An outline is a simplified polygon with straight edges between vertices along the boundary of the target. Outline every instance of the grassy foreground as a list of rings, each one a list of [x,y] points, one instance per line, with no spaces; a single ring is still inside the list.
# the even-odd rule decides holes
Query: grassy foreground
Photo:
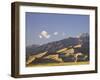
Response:
[[[80,65],[89,64],[89,61],[83,61],[81,62],[70,62],[58,63],[52,63],[40,64],[31,64],[25,66],[27,67],[38,67],[51,66],[65,66],[76,65]]]

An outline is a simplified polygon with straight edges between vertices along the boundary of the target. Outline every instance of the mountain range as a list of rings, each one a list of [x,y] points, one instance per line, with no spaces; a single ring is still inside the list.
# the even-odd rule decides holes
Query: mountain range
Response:
[[[40,45],[35,45],[37,44],[30,46],[26,47],[26,63],[27,65],[32,64],[39,64],[43,63],[41,64],[50,63],[57,63],[66,62],[70,62],[85,61],[89,61],[89,34],[87,33],[82,33],[80,36],[76,37],[71,37],[63,39],[58,41],[54,41],[46,44]]]

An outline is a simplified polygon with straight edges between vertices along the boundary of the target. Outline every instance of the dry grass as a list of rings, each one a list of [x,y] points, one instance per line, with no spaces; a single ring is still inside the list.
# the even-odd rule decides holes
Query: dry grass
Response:
[[[83,61],[81,62],[70,62],[58,63],[52,63],[40,64],[31,64],[25,66],[27,67],[38,67],[51,66],[67,66],[76,65],[80,65],[89,64],[89,61]]]

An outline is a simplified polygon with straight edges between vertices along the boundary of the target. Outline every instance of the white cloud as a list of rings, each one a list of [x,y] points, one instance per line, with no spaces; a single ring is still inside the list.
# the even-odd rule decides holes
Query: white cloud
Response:
[[[41,37],[48,38],[46,39],[50,38],[50,36],[47,31],[43,31],[40,33]]]
[[[39,38],[42,38],[41,34],[40,36],[39,34]]]
[[[49,38],[48,39],[52,36],[49,35],[45,38]]]
[[[58,35],[58,32],[54,32],[54,35]]]

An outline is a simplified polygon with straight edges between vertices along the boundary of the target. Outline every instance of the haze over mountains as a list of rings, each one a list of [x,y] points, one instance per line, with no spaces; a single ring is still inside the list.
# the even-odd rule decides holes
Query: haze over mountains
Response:
[[[44,63],[42,64],[49,63],[57,63],[66,62],[70,62],[85,61],[89,61],[89,34],[87,33],[82,33],[80,36],[76,37],[71,37],[67,38],[57,41],[51,42],[46,44],[40,45],[35,44],[31,46],[26,47],[26,63],[27,65],[32,64],[39,64]]]

